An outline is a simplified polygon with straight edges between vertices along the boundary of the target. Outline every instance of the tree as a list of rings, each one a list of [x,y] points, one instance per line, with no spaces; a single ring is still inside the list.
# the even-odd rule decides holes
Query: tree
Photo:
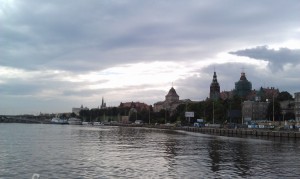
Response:
[[[73,111],[70,116],[71,117],[76,117],[76,115]]]
[[[60,118],[65,119],[67,118],[67,116],[64,112],[60,117]]]
[[[229,121],[230,122],[237,123],[241,123],[242,121],[242,98],[236,95],[234,95],[232,99],[230,99],[225,102],[227,106],[227,114]]]
[[[224,101],[220,100],[207,100],[205,103],[205,109],[204,107],[205,116],[205,120],[210,122],[211,123],[223,123],[225,122],[227,118],[226,111],[226,107],[224,103]]]
[[[272,121],[273,119],[273,112],[274,114],[274,119],[275,121],[279,121],[281,117],[281,108],[280,104],[278,100],[274,99],[274,101],[271,101],[268,106],[267,111],[267,113],[266,118]],[[274,108],[274,112],[273,110]]]
[[[138,113],[136,109],[135,108],[131,108],[129,112],[129,121],[132,122],[136,121],[138,118],[137,117]]]
[[[284,120],[294,120],[295,118],[295,114],[291,112],[287,112],[284,116]]]
[[[279,93],[277,97],[278,100],[281,101],[289,100],[293,100],[293,96],[288,92],[287,91],[283,91]]]
[[[89,120],[90,118],[90,110],[80,110],[79,114],[81,118],[85,121]]]

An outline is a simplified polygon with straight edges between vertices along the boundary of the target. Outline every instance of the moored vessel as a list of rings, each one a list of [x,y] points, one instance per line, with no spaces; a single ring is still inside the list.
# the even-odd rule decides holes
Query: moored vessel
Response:
[[[96,126],[102,126],[104,124],[100,122],[93,122],[93,125]]]
[[[69,118],[68,123],[71,125],[82,125],[82,123],[81,119],[77,118]]]
[[[93,125],[93,123],[91,122],[82,122],[82,125]]]
[[[68,121],[66,119],[62,119],[57,117],[53,118],[52,118],[50,122],[52,124],[68,124]]]

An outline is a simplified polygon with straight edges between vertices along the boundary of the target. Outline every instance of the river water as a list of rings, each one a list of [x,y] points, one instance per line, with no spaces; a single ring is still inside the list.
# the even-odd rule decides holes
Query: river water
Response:
[[[64,125],[35,124],[0,124],[0,178],[30,178],[34,175],[43,178],[273,178],[300,178],[300,141],[288,139],[284,140],[276,139],[241,138],[209,135],[194,133],[142,128],[110,127],[95,127]]]

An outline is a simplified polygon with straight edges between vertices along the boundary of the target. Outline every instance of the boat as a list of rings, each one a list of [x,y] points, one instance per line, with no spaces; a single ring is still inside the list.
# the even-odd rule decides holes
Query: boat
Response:
[[[53,124],[68,124],[68,121],[66,119],[62,119],[57,117],[55,117],[51,119],[50,123]]]
[[[82,122],[82,125],[93,125],[93,123],[91,122]]]
[[[82,123],[81,119],[77,118],[69,118],[68,121],[69,124],[72,125],[82,125]]]
[[[93,125],[96,126],[102,126],[104,124],[100,122],[93,122]]]

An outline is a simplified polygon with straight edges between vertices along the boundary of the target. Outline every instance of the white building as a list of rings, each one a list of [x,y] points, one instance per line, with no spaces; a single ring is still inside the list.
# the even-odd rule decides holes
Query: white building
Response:
[[[72,108],[72,113],[74,113],[79,116],[81,110],[89,110],[89,108],[85,107],[84,108],[82,104],[80,108]]]

